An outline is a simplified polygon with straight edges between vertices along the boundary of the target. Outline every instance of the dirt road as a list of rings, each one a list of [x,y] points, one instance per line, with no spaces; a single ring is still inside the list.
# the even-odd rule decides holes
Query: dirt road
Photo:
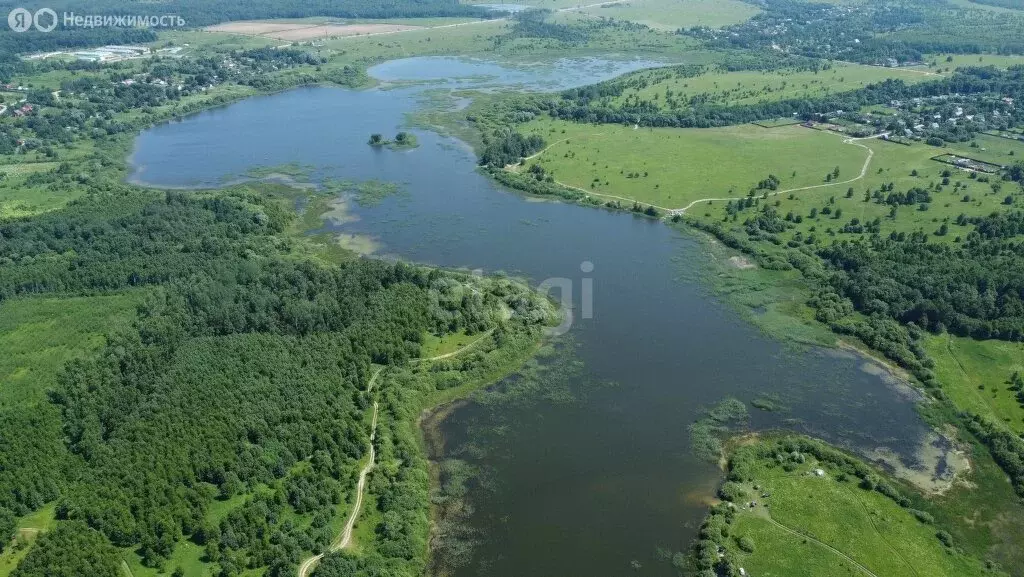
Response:
[[[329,546],[328,551],[332,553],[346,548],[350,545],[353,530],[362,508],[368,475],[374,469],[376,456],[374,443],[376,436],[376,431],[379,409],[379,403],[374,401],[370,431],[369,450],[369,458],[367,463],[360,472],[356,489],[356,499],[352,510],[341,533],[336,541]],[[298,571],[298,577],[308,577],[316,566],[322,559],[326,553],[321,553],[303,561]],[[366,393],[371,393],[376,380],[384,369],[380,367],[371,378],[367,386]]]

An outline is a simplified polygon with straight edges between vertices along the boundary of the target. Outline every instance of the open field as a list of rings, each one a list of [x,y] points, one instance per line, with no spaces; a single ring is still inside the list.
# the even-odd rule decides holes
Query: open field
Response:
[[[984,4],[977,2],[973,2],[970,0],[949,0],[951,4],[961,7],[986,11],[1002,14],[1020,14],[1019,10]]]
[[[428,358],[451,354],[476,341],[481,335],[467,335],[463,329],[457,333],[449,334],[441,337],[431,334],[427,334],[421,347],[421,357]]]
[[[422,27],[396,24],[304,24],[255,21],[242,21],[221,24],[207,28],[207,31],[261,36],[278,39],[298,42],[323,38],[394,33],[415,30]]]
[[[282,43],[274,39],[257,36],[211,32],[198,29],[194,30],[170,30],[160,33],[158,40],[149,45],[160,49],[169,46],[180,46],[185,47],[182,53],[183,56],[192,56],[205,50],[229,51],[240,50],[280,45]]]
[[[738,0],[631,0],[627,2],[608,4],[583,9],[583,12],[591,15],[635,22],[660,30],[670,31],[697,26],[705,26],[715,28],[746,21],[761,11],[756,7]]]
[[[21,561],[28,553],[33,544],[41,533],[50,529],[55,521],[55,514],[56,504],[52,503],[43,507],[31,514],[19,519],[13,543],[0,554],[0,577],[6,577],[10,575]]]
[[[66,298],[19,298],[7,300],[0,304],[0,376],[0,408],[10,408],[39,401],[46,389],[55,385],[57,375],[67,361],[85,356],[99,349],[105,342],[103,334],[125,326],[134,318],[136,306],[141,298],[141,293],[127,293],[122,295]]]
[[[54,162],[35,162],[31,163],[5,164],[0,164],[0,173],[4,173],[8,176],[21,176],[38,172],[48,171],[58,167],[60,163]]]
[[[799,215],[803,218],[790,230],[780,235],[785,240],[806,241],[809,237],[823,243],[858,238],[859,234],[841,231],[856,218],[861,224],[879,219],[879,232],[883,237],[892,232],[910,233],[920,230],[930,234],[936,233],[944,223],[948,232],[942,236],[933,235],[934,242],[954,242],[965,235],[970,227],[957,225],[955,221],[959,215],[984,216],[997,209],[1018,188],[1012,183],[1003,183],[998,176],[990,176],[987,183],[971,178],[969,172],[932,160],[934,156],[950,153],[970,157],[980,154],[980,148],[970,148],[967,142],[939,149],[919,142],[906,146],[875,139],[857,141],[875,152],[864,178],[848,185],[838,185],[776,196],[771,202],[781,215]],[[941,190],[931,192],[931,200],[923,210],[919,203],[897,207],[894,217],[891,205],[865,200],[865,193],[892,183],[895,191],[905,191],[915,187],[927,188],[934,182]],[[725,216],[725,202],[718,201],[696,205],[688,212],[694,216],[720,220]],[[1008,152],[1019,145],[1015,141],[995,137],[985,137],[987,152],[995,157],[1009,159]],[[941,185],[947,170],[950,176],[947,185]],[[791,188],[784,178],[781,188]],[[776,173],[785,176],[784,169]],[[848,197],[850,187],[854,192]]]
[[[560,182],[600,195],[614,196],[667,208],[680,208],[699,198],[742,196],[771,174],[778,175],[782,188],[820,185],[837,165],[842,179],[851,178],[860,172],[866,157],[865,150],[847,144],[837,135],[793,125],[768,129],[750,125],[710,129],[633,128],[614,125],[592,126],[541,118],[523,126],[523,132],[541,134],[550,144],[549,149],[527,164],[538,163]]]
[[[785,468],[773,457],[756,457],[758,446],[739,447],[733,461],[742,458],[747,464],[742,469],[747,480],[739,485],[747,496],[737,500],[726,549],[749,575],[787,577],[834,575],[867,576],[924,575],[957,577],[998,574],[987,570],[982,562],[944,545],[936,536],[942,527],[918,520],[910,511],[877,491],[859,487],[860,479],[837,465],[820,461],[805,452],[796,458],[787,454]],[[774,448],[774,441],[757,441]]]
[[[967,147],[963,145],[958,145],[965,156],[1002,166],[1012,165],[1015,161],[1024,161],[1024,141],[1014,140],[986,134],[980,134],[973,138],[978,147]]]
[[[671,69],[665,69],[637,72],[620,79],[630,87],[619,96],[611,100],[611,104],[621,104],[627,100],[652,102],[662,109],[673,109],[672,102],[683,109],[690,98],[700,95],[707,104],[733,105],[816,97],[852,90],[889,79],[899,79],[909,83],[923,82],[936,78],[917,70],[839,63],[834,63],[830,69],[818,71],[800,70],[748,71],[724,72],[712,71],[691,78],[673,74]]]
[[[930,63],[934,62],[936,66],[920,67],[915,67],[924,70],[944,69],[949,68],[953,69],[962,67],[977,66],[993,66],[1004,69],[1013,65],[1024,64],[1024,56],[1018,55],[976,54],[934,54],[925,56],[925,62]]]
[[[1009,380],[1014,372],[1024,373],[1024,344],[993,340],[983,341],[946,335],[931,336],[926,343],[928,352],[936,361],[936,372],[946,391],[957,407],[984,415],[1003,422],[1018,433],[1024,433],[1024,406],[1016,399],[1016,392],[1010,390]]]

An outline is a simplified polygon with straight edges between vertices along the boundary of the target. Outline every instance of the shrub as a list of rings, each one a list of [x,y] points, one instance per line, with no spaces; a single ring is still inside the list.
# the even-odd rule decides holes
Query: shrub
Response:
[[[927,512],[915,509],[911,509],[910,512],[921,522],[927,524],[933,524],[934,520],[933,516]]]

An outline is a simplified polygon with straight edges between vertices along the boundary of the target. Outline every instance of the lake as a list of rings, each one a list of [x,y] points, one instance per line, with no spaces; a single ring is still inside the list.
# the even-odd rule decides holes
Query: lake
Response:
[[[347,202],[347,215],[330,228],[381,255],[440,266],[508,272],[538,283],[554,277],[570,280],[578,308],[585,283],[593,284],[593,318],[578,318],[564,340],[567,357],[550,361],[569,367],[545,378],[571,392],[570,399],[538,398],[518,403],[466,403],[440,424],[446,456],[457,455],[483,468],[487,481],[469,493],[474,512],[468,521],[479,537],[470,559],[455,575],[612,577],[626,574],[674,576],[674,569],[654,557],[657,547],[683,552],[694,535],[721,473],[690,454],[688,428],[704,409],[730,395],[746,402],[766,393],[776,396],[787,410],[775,412],[750,411],[755,430],[786,426],[864,452],[884,447],[910,460],[930,431],[915,412],[915,394],[893,383],[858,355],[774,342],[710,294],[699,278],[708,270],[708,253],[700,241],[653,220],[619,212],[530,199],[500,187],[476,171],[474,153],[462,143],[430,132],[414,130],[421,146],[409,151],[366,146],[369,133],[395,134],[425,100],[425,92],[436,88],[512,86],[526,90],[550,90],[590,83],[653,64],[649,62],[584,59],[513,67],[489,62],[451,58],[416,58],[385,63],[369,71],[389,87],[357,91],[325,87],[299,89],[251,99],[147,130],[139,136],[131,160],[133,182],[162,187],[215,187],[257,168],[293,163],[311,166],[313,179],[384,180],[398,183],[403,191],[369,207]]]

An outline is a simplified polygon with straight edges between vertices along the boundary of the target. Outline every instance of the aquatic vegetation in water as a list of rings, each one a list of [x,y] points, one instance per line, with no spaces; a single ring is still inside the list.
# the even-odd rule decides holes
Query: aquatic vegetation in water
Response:
[[[256,179],[265,179],[283,176],[298,180],[307,179],[316,167],[294,163],[260,167],[255,167],[248,170],[243,176],[247,178]]]
[[[405,192],[398,184],[379,180],[371,180],[359,182],[327,178],[321,184],[320,189],[323,193],[335,195],[343,195],[353,198],[360,206],[371,207],[380,204],[384,199]]]
[[[745,427],[749,418],[749,414],[745,405],[739,400],[732,398],[726,398],[706,412],[704,417],[690,425],[691,447],[694,454],[700,459],[715,462],[723,457],[723,439]]]
[[[763,394],[753,399],[750,403],[752,407],[768,412],[777,412],[786,410],[777,394]]]

